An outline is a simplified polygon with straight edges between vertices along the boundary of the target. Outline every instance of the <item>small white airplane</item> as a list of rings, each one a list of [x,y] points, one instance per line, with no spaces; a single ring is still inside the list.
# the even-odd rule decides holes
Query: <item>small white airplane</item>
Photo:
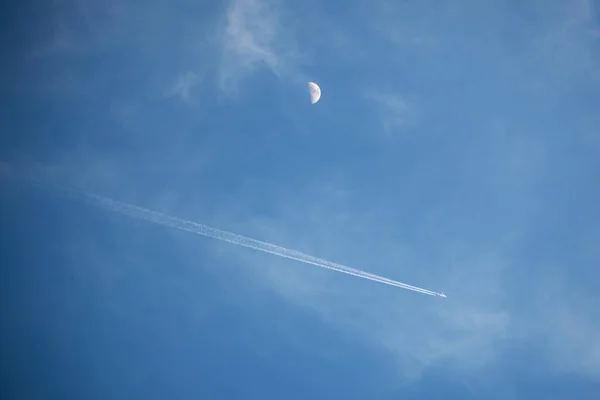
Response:
[[[443,293],[439,293],[437,294],[438,296],[446,298],[447,296],[442,292]]]

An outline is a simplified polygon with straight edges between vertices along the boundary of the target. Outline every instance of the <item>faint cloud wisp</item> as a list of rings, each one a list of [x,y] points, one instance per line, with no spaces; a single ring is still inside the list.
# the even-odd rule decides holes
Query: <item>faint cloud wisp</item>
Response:
[[[234,0],[227,11],[225,28],[219,35],[222,48],[222,56],[218,74],[220,89],[226,92],[235,91],[239,80],[261,67],[266,68],[279,77],[281,76],[284,60],[289,54],[289,48],[294,47],[288,42],[283,47],[280,27],[280,18],[277,11],[277,7],[272,3],[265,0]]]
[[[196,73],[189,71],[179,76],[167,94],[170,96],[178,96],[188,103],[190,100],[190,93],[195,86],[199,84],[203,80]]]
[[[376,92],[367,94],[367,98],[375,103],[379,117],[381,125],[385,132],[389,135],[396,133],[400,129],[408,128],[414,121],[415,113],[414,107],[402,97],[396,94],[380,92]]]

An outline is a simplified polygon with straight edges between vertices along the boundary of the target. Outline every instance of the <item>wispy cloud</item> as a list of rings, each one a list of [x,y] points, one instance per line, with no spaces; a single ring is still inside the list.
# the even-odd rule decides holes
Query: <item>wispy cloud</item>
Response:
[[[167,96],[175,96],[179,97],[185,101],[190,103],[190,98],[191,92],[193,88],[202,82],[202,78],[196,73],[191,71],[187,71],[187,72],[178,76],[173,84],[167,92]]]
[[[225,26],[219,34],[222,46],[222,56],[219,73],[220,88],[225,91],[235,91],[237,85],[240,80],[259,68],[266,68],[277,76],[281,76],[287,58],[292,52],[293,45],[285,39],[286,35],[282,32],[280,16],[276,4],[267,0],[234,0],[227,11]]]
[[[367,99],[370,100],[375,104],[381,125],[385,132],[389,135],[397,133],[403,129],[407,129],[415,123],[417,115],[414,105],[406,99],[400,95],[389,92],[371,92],[367,94]]]

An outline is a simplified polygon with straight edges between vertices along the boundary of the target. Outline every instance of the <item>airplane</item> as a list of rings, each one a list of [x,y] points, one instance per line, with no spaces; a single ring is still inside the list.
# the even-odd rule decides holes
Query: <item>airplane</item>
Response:
[[[439,293],[437,294],[438,296],[446,298],[447,296],[442,292],[443,293]]]

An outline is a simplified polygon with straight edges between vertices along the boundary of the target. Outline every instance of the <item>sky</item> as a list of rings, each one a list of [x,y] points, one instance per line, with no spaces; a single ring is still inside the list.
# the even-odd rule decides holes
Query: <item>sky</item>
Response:
[[[595,399],[600,389],[600,184],[600,2],[589,0],[358,1],[339,2],[274,0],[193,1],[189,0],[27,0],[1,4],[0,161],[6,169],[47,177],[53,184],[74,186],[96,194],[261,240],[448,295],[445,299],[391,287],[140,220],[68,199],[5,173],[0,180],[0,398],[118,399],[122,398],[405,399]],[[321,85],[322,98],[311,106],[306,85],[311,80]]]

